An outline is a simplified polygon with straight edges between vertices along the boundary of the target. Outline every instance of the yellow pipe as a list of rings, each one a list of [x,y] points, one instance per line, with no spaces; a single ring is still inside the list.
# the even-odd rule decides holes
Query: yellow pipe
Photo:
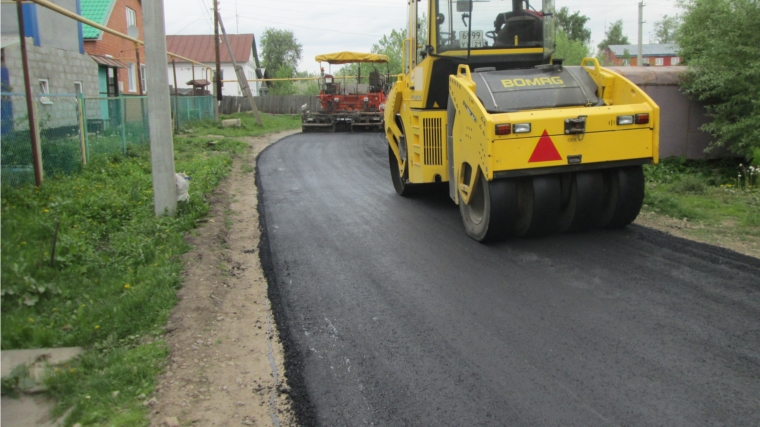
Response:
[[[59,13],[63,15],[93,27],[130,41],[144,45],[144,42],[114,30],[90,20],[85,18],[59,6],[46,0],[29,0],[35,3]],[[173,53],[167,51],[167,55],[211,69],[209,66]]]

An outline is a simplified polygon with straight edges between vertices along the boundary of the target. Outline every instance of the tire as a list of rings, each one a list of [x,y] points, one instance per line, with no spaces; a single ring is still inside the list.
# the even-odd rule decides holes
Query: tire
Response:
[[[568,200],[560,213],[558,224],[559,232],[569,232],[590,230],[599,227],[604,207],[604,177],[603,173],[595,171],[573,173],[566,182],[570,186]]]
[[[388,148],[390,172],[394,188],[397,193],[398,194],[404,197],[408,197],[414,195],[415,186],[409,183],[407,177],[407,172],[405,171],[403,175],[400,172],[398,161],[395,154],[389,144]]]
[[[602,227],[613,229],[623,228],[633,222],[638,215],[643,204],[644,194],[644,181],[643,170],[641,166],[630,167],[614,169],[608,172],[605,181],[605,191],[604,208],[599,222]]]
[[[469,204],[465,204],[460,194],[459,203],[460,212],[465,229],[468,235],[475,240],[483,243],[501,241],[512,235],[513,225],[517,215],[517,186],[514,180],[487,181],[479,171],[478,182],[472,191]]]
[[[517,218],[515,222],[515,235],[520,236],[540,236],[556,232],[561,208],[561,191],[559,174],[523,178],[518,181],[517,202]]]

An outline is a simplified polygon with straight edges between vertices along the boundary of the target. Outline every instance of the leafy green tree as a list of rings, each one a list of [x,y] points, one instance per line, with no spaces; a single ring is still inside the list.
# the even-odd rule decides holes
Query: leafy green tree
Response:
[[[581,65],[582,59],[591,55],[589,47],[580,40],[572,40],[564,30],[561,29],[557,31],[555,57],[563,59],[563,65]]]
[[[566,34],[568,40],[573,41],[579,41],[582,43],[587,44],[590,42],[591,32],[585,25],[591,19],[581,14],[578,10],[571,14],[570,15],[568,7],[562,7],[556,12],[555,16],[558,29],[562,31]]]
[[[294,81],[277,81],[273,82],[270,82],[270,89],[269,93],[272,95],[292,95],[297,93]],[[275,71],[274,78],[293,78],[296,72],[288,66],[283,66]]]
[[[376,43],[371,47],[371,53],[385,54],[389,59],[389,64],[362,64],[362,82],[368,76],[370,71],[377,69],[381,74],[390,73],[391,75],[402,73],[403,53],[403,41],[406,36],[406,30],[393,30],[389,34],[384,36]],[[354,76],[358,75],[358,64],[345,64],[334,75],[347,76]]]
[[[679,16],[672,16],[664,15],[662,19],[654,23],[655,35],[655,42],[659,44],[667,44],[676,43],[675,34],[681,24],[681,20]]]
[[[725,146],[736,154],[751,157],[753,150],[760,149],[760,64],[760,5],[757,0],[684,0],[682,6],[685,10],[682,24],[676,34],[676,40],[680,48],[680,55],[690,67],[682,83],[682,89],[703,103],[713,120],[701,128],[716,137],[713,146]]]
[[[628,37],[623,34],[623,24],[622,20],[618,20],[613,23],[605,32],[605,39],[597,45],[599,51],[601,55],[607,47],[611,45],[625,45],[630,44]]]
[[[628,49],[624,49],[624,53],[621,58],[622,60],[622,65],[630,65],[631,59],[631,55]]]
[[[295,71],[301,58],[302,50],[302,46],[295,37],[292,31],[270,28],[266,28],[260,42],[263,61],[263,66],[269,70],[270,75],[285,78],[291,78],[295,76]],[[286,92],[293,91],[292,82],[275,82],[272,86],[271,94],[289,94]]]

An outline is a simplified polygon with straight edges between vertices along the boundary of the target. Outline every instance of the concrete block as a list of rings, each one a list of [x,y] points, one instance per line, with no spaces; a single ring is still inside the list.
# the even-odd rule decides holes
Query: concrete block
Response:
[[[222,120],[222,127],[241,127],[241,120],[239,119],[228,119],[226,120]]]

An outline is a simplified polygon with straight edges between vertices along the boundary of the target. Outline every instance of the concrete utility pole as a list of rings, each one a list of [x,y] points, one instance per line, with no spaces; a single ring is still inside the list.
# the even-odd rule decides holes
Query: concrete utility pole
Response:
[[[216,76],[215,80],[217,101],[222,101],[222,86],[221,67],[220,63],[219,32],[219,24],[218,19],[219,15],[218,10],[218,0],[214,0],[214,46],[215,50],[216,70]]]
[[[149,116],[151,157],[155,212],[157,216],[165,214],[172,216],[176,215],[177,200],[173,146],[173,138],[171,124],[171,111],[168,76],[166,70],[167,56],[164,9],[163,0],[153,0],[143,2],[143,11],[146,63],[146,85],[152,88],[147,96]]]
[[[236,73],[238,82],[242,91],[248,99],[256,119],[258,125],[263,126],[257,107],[245,74],[245,72],[242,66],[238,65],[234,57],[233,51],[227,37],[223,23],[220,16],[217,17],[225,43]]]
[[[642,0],[638,5],[638,47],[637,66],[642,66],[643,64],[642,40],[643,28],[643,22],[644,24],[643,15],[643,9],[645,5]]]

